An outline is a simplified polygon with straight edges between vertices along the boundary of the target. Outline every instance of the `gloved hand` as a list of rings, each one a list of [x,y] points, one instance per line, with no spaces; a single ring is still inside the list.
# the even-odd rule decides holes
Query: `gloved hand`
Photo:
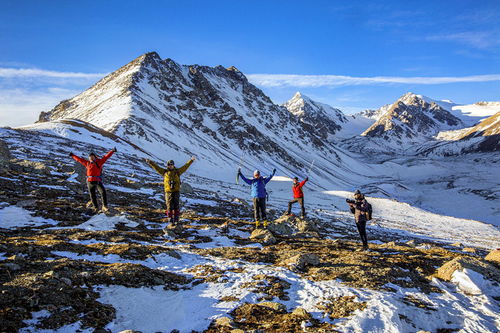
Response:
[[[117,148],[115,146],[112,150],[113,152],[117,152]]]
[[[275,167],[273,170],[273,174],[275,174],[277,170],[276,169]]]
[[[69,154],[70,157],[73,157],[74,155],[71,151]]]
[[[242,175],[241,170],[241,168],[238,168],[238,175]]]
[[[306,176],[305,181],[308,181],[310,179],[307,177]]]
[[[193,155],[191,158],[192,161],[195,161],[196,159],[195,155],[194,157]]]
[[[145,159],[145,161],[147,164],[151,164],[153,162],[149,159]]]

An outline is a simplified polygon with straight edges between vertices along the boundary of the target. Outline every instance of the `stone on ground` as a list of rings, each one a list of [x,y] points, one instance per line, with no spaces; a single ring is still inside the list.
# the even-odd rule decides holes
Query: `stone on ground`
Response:
[[[316,254],[306,253],[304,254],[299,254],[287,259],[282,262],[283,265],[297,269],[302,271],[303,270],[308,266],[318,266],[320,263],[320,259]]]
[[[255,229],[250,236],[250,239],[255,240],[261,241],[262,244],[267,245],[271,245],[276,243],[276,239],[272,233],[268,230],[264,229]]]
[[[500,249],[494,249],[496,250],[492,250],[485,258],[485,260],[487,260],[491,262],[495,262],[500,264]]]
[[[454,272],[458,270],[461,271],[465,268],[469,269],[481,274],[486,278],[490,279],[494,281],[500,281],[500,268],[493,264],[489,262],[482,260],[476,258],[470,257],[459,256],[452,260],[447,262],[438,269],[436,275],[440,279],[446,281],[451,281]]]

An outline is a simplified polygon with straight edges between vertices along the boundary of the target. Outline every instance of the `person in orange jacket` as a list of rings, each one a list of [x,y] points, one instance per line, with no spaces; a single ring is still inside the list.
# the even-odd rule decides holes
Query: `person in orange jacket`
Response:
[[[293,200],[289,201],[288,205],[288,209],[286,215],[291,215],[291,213],[292,205],[297,202],[300,204],[301,210],[301,218],[305,218],[305,217],[304,194],[302,188],[308,180],[308,176],[301,182],[299,182],[298,177],[294,177],[293,182],[292,188],[294,196]]]
[[[86,169],[87,183],[92,204],[96,213],[99,209],[97,201],[96,190],[98,190],[101,196],[102,202],[102,212],[108,212],[108,207],[106,191],[103,185],[102,180],[102,171],[104,163],[117,151],[116,146],[100,159],[96,154],[92,152],[89,154],[88,161],[76,155],[71,152],[69,155],[71,157],[76,161],[83,165]]]

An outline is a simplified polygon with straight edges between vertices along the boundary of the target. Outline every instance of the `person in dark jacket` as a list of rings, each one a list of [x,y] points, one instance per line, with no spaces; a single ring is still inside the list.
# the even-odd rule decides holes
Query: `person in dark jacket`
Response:
[[[146,163],[150,165],[157,173],[163,176],[164,182],[164,187],[166,206],[166,215],[172,225],[179,223],[180,211],[180,197],[181,181],[180,177],[191,165],[195,160],[194,155],[185,165],[177,169],[173,160],[168,160],[166,169],[159,166],[154,162],[146,158]]]
[[[301,218],[305,218],[305,217],[304,194],[302,188],[308,180],[308,176],[301,182],[299,182],[298,177],[294,177],[293,182],[292,188],[293,192],[293,200],[289,201],[288,206],[287,215],[291,215],[291,211],[292,207],[293,204],[298,202],[300,204],[301,210]]]
[[[266,199],[267,195],[266,186],[268,182],[272,179],[276,172],[275,168],[272,173],[269,177],[262,177],[259,170],[254,171],[253,179],[249,179],[242,175],[241,170],[238,170],[238,176],[246,183],[251,186],[251,194],[253,198],[254,215],[255,223],[256,227],[258,228],[261,219],[265,228],[268,224],[266,210]]]
[[[368,208],[368,203],[365,198],[363,194],[358,190],[354,193],[354,200],[345,199],[348,204],[349,204],[351,212],[354,213],[355,220],[358,231],[363,244],[363,250],[368,250],[368,243],[367,239],[366,228]]]
[[[95,212],[98,212],[99,210],[96,193],[96,190],[98,190],[101,196],[102,202],[102,212],[108,212],[108,207],[106,191],[103,185],[102,180],[102,172],[104,163],[118,150],[114,148],[101,158],[100,158],[94,153],[89,154],[88,161],[70,152],[69,155],[71,157],[76,161],[82,164],[86,168],[87,180],[87,185],[89,192],[92,204]]]

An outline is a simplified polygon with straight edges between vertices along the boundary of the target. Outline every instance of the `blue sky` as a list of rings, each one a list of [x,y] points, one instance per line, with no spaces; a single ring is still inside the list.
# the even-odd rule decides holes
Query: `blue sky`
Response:
[[[450,99],[460,103],[500,100],[500,1],[223,1],[24,1],[2,0],[0,4],[0,125],[14,126],[29,123],[36,119],[40,111],[51,109],[59,100],[73,96],[92,84],[104,73],[111,72],[143,53],[155,50],[164,58],[171,58],[182,64],[233,65],[246,74],[276,102],[282,103],[299,90],[312,98],[352,112],[366,108],[375,108],[393,101],[408,91],[423,94],[436,99]]]

